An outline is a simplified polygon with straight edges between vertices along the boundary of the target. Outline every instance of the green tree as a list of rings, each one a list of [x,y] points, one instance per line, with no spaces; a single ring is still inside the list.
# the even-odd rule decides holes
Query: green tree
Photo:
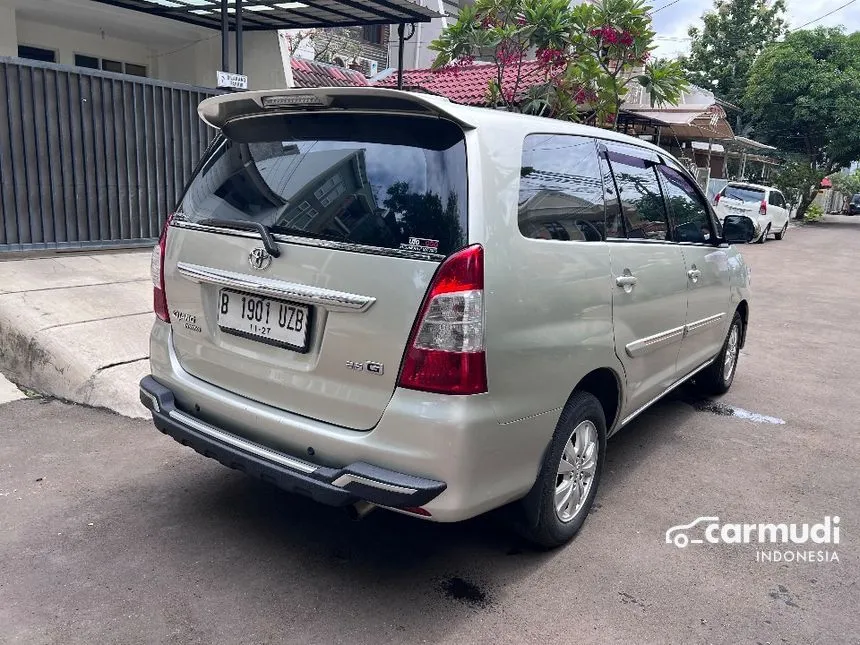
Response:
[[[772,182],[783,193],[790,208],[793,209],[801,205],[804,201],[804,196],[808,194],[809,198],[804,207],[804,213],[815,196],[817,189],[825,175],[823,171],[819,170],[801,157],[787,163],[775,177]],[[803,213],[799,213],[798,218],[802,217]]]
[[[714,92],[717,97],[736,104],[740,102],[746,90],[749,74],[755,60],[762,51],[785,33],[785,22],[782,17],[785,11],[785,0],[714,0],[713,10],[705,13],[702,17],[704,28],[692,27],[688,30],[691,41],[691,54],[681,61],[691,82]]]
[[[834,190],[842,195],[844,205],[845,200],[850,200],[854,194],[860,194],[860,169],[856,169],[853,173],[843,172],[836,173],[829,176]]]
[[[598,124],[613,124],[631,84],[638,83],[648,88],[653,103],[676,103],[688,85],[679,64],[674,61],[648,61],[654,44],[648,5],[642,0],[603,0],[571,7],[568,0],[476,0],[475,4],[461,10],[457,22],[449,26],[429,47],[438,52],[433,68],[445,72],[473,62],[475,58],[487,58],[496,66],[496,73],[488,88],[488,103],[494,106],[570,120],[578,120],[582,111],[594,115]],[[522,77],[522,64],[534,51],[543,74]]]
[[[814,196],[821,179],[860,157],[860,36],[844,36],[840,29],[820,29],[792,32],[781,42],[770,45],[758,58],[751,69],[743,103],[751,119],[755,136],[785,152],[798,155],[802,160],[789,175],[796,183],[792,188],[799,192],[798,218],[802,218]]]
[[[831,181],[833,188],[844,195],[849,196],[860,193],[860,169],[856,169],[853,173],[843,172],[834,174],[829,177]]]

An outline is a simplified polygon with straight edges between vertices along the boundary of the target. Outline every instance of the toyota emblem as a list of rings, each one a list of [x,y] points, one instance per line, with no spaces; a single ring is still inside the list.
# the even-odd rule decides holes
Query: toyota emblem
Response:
[[[249,263],[252,269],[260,271],[267,269],[272,264],[272,256],[263,248],[254,248],[249,255]]]

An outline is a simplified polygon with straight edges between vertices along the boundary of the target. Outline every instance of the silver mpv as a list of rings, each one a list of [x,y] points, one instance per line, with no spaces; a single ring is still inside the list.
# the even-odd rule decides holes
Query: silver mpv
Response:
[[[537,545],[562,545],[579,530],[595,498],[610,435],[691,376],[708,393],[724,393],[732,383],[749,318],[748,269],[730,242],[748,242],[754,233],[732,216],[719,226],[705,196],[682,166],[660,148],[627,136],[568,123],[452,104],[431,96],[382,89],[326,88],[243,93],[207,99],[198,111],[218,131],[154,250],[152,266],[156,319],[151,338],[151,375],[141,382],[141,397],[161,431],[221,463],[328,505],[354,508],[360,515],[375,505],[430,520],[453,523],[507,505],[518,529]]]

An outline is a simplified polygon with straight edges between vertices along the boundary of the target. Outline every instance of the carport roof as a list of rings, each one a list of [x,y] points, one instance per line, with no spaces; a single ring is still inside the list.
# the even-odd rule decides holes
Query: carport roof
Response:
[[[436,12],[407,0],[306,0],[296,1],[274,0],[244,0],[242,4],[243,31],[257,31],[287,29],[298,29],[415,23],[428,22],[440,16]],[[221,30],[221,0],[92,0],[100,3],[162,17],[217,30]],[[235,29],[235,12],[236,0],[228,0],[230,30]]]

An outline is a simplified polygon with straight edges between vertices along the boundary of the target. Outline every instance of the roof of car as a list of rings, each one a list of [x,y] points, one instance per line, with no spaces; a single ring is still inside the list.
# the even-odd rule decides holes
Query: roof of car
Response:
[[[636,145],[662,155],[672,157],[666,151],[649,142],[609,130],[552,119],[480,107],[461,105],[439,96],[427,94],[374,87],[322,87],[316,88],[263,90],[220,95],[208,98],[200,104],[198,111],[202,119],[214,128],[220,128],[229,121],[235,118],[276,111],[265,106],[266,100],[302,96],[310,96],[329,105],[335,102],[339,108],[354,109],[410,110],[446,116],[467,128],[489,127],[504,128],[507,122],[515,129],[523,129],[528,123],[535,132],[558,133],[597,137],[607,140]]]
[[[745,182],[728,182],[727,186],[751,189],[765,191],[775,191],[780,192],[776,188],[768,186],[757,184]]]

